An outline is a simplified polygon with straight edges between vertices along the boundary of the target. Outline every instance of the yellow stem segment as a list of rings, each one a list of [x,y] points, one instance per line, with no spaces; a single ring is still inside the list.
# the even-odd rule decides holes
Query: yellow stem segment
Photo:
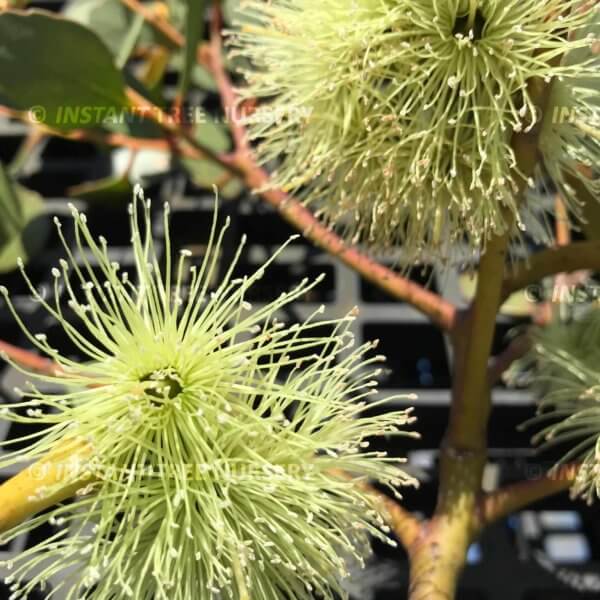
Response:
[[[89,482],[93,476],[83,468],[90,455],[90,447],[71,440],[62,444],[61,446],[8,480],[0,486],[0,534],[19,524],[28,518],[74,495],[76,491]]]

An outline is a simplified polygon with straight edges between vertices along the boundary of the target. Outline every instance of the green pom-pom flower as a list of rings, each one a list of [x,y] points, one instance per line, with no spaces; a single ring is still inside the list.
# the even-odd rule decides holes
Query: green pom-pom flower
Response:
[[[16,527],[3,536],[5,542],[45,522],[62,525],[54,535],[18,555],[10,566],[11,598],[23,598],[36,586],[51,580],[67,591],[66,598],[173,600],[312,598],[313,591],[328,599],[342,593],[340,582],[346,573],[344,556],[364,556],[369,533],[393,544],[370,496],[360,483],[369,477],[395,488],[415,481],[398,468],[398,460],[367,449],[370,437],[401,433],[400,428],[412,421],[409,412],[395,410],[379,416],[364,416],[364,405],[374,392],[374,366],[382,356],[365,357],[373,343],[352,350],[351,313],[338,320],[316,321],[321,309],[304,323],[286,326],[275,315],[318,283],[306,281],[269,304],[254,308],[244,298],[276,255],[251,276],[232,278],[244,243],[213,290],[225,228],[219,231],[215,217],[205,257],[200,265],[193,264],[186,249],[172,261],[167,204],[164,211],[164,262],[152,238],[150,205],[138,191],[130,215],[135,273],[124,272],[110,260],[106,240],[92,238],[84,215],[72,208],[78,252],[72,253],[56,221],[69,259],[53,270],[56,301],[53,306],[31,286],[33,297],[58,320],[67,336],[89,360],[81,365],[58,353],[44,335],[31,335],[3,290],[9,306],[33,344],[56,361],[63,373],[40,379],[67,386],[72,392],[47,394],[31,383],[20,402],[1,406],[4,419],[46,426],[45,431],[27,438],[29,448],[2,456],[0,467],[37,458],[66,445],[85,449],[81,463],[70,476],[74,482],[86,472],[92,477],[71,504],[56,507]],[[316,332],[325,322],[334,332],[326,338]],[[68,299],[69,315],[59,298],[63,292]],[[50,495],[57,490],[50,486],[37,493]]]
[[[540,143],[547,171],[563,196],[577,212],[576,193],[572,184],[575,180],[580,180],[594,198],[600,199],[600,179],[596,168],[600,161],[600,82],[598,78],[600,71],[600,42],[597,38],[600,34],[600,12],[597,8],[585,27],[575,33],[577,38],[596,39],[590,47],[578,49],[565,58],[565,63],[569,65],[587,64],[589,71],[576,78],[560,79],[554,82],[549,100],[548,113],[544,118]]]
[[[480,250],[492,234],[502,233],[514,218],[523,229],[515,194],[521,176],[517,171],[510,139],[514,132],[531,130],[542,116],[529,95],[528,81],[535,77],[551,81],[562,77],[567,87],[574,77],[598,77],[591,60],[558,64],[556,59],[577,49],[590,47],[595,38],[582,35],[567,38],[567,32],[578,33],[596,9],[577,0],[277,0],[245,2],[245,24],[232,35],[232,55],[250,59],[251,66],[242,69],[248,84],[241,94],[264,101],[248,120],[251,137],[259,141],[258,152],[263,162],[285,158],[274,174],[274,184],[298,193],[330,223],[334,223],[354,242],[362,241],[380,251],[401,244],[407,261],[421,256],[425,251],[447,257],[455,243],[465,241],[472,252]],[[556,150],[546,154],[551,172],[557,160]]]
[[[539,415],[530,423],[545,425],[534,439],[545,448],[556,446],[566,450],[560,464],[572,461],[581,463],[571,491],[574,496],[580,496],[590,502],[600,495],[600,310],[592,309],[582,317],[570,323],[557,322],[536,331],[534,348],[530,359],[534,359],[533,381],[539,400]]]

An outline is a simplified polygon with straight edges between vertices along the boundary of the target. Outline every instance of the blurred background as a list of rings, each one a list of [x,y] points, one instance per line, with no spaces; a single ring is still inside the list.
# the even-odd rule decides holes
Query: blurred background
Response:
[[[16,256],[24,251],[30,258],[27,268],[35,287],[51,292],[51,268],[64,252],[47,215],[64,216],[65,235],[70,238],[68,201],[73,202],[87,212],[94,233],[106,236],[114,259],[125,269],[131,262],[126,206],[134,183],[140,181],[157,208],[167,199],[171,204],[173,252],[186,248],[200,259],[205,249],[214,202],[211,186],[216,183],[222,192],[220,219],[233,219],[220,261],[226,267],[242,233],[249,236],[238,274],[250,273],[294,232],[274,211],[255,198],[234,179],[223,178],[223,173],[201,161],[185,162],[156,149],[135,151],[45,135],[6,113],[0,113],[1,205],[8,211],[16,200],[26,210],[17,240],[1,226],[4,244],[0,252],[0,283],[8,288],[31,330],[46,333],[51,344],[73,358],[79,355],[45,312],[32,299],[16,268]],[[414,405],[421,439],[398,438],[380,442],[394,455],[408,456],[409,467],[421,482],[421,489],[405,491],[406,508],[428,515],[434,510],[437,483],[433,475],[446,422],[452,359],[445,336],[410,306],[395,301],[301,237],[287,248],[251,292],[254,305],[271,300],[304,278],[326,273],[323,283],[285,313],[287,322],[300,321],[322,303],[326,306],[325,318],[340,316],[356,305],[361,309],[355,324],[356,341],[380,339],[379,352],[388,356],[387,370],[380,379],[381,394],[418,393],[418,401],[398,399],[398,405]],[[561,494],[492,526],[469,551],[469,564],[462,579],[459,600],[570,600],[580,598],[600,598],[600,521],[598,511]],[[531,430],[519,431],[517,426],[535,414],[531,394],[525,387],[510,388],[498,383],[493,394],[494,407],[489,430],[490,454],[484,477],[487,491],[509,482],[540,477],[552,464],[552,454],[535,455],[530,445]],[[168,106],[175,98],[182,54],[164,45],[149,31],[143,31],[128,66],[130,82],[136,79],[140,90]],[[402,599],[408,575],[403,553],[375,545],[375,555],[366,571],[357,571],[347,587],[356,600]],[[95,30],[109,45],[116,44],[131,25],[131,14],[119,0],[33,1],[28,6],[63,13]],[[210,117],[193,132],[210,140],[216,151],[227,152],[232,146],[226,130],[218,121],[219,101],[211,74],[199,66],[194,72],[186,103],[203,108]],[[423,264],[410,270],[409,277],[426,284],[454,302],[464,304],[472,284],[468,276]],[[513,330],[529,322],[534,302],[525,297],[515,299],[498,319],[494,355],[506,346]],[[30,348],[5,306],[0,309],[0,339],[21,347]],[[0,366],[0,392],[5,402],[17,400],[12,388],[23,385],[23,377],[10,367]],[[1,561],[51,533],[49,526],[7,546],[0,546]],[[24,425],[0,422],[0,438],[13,440],[30,432]],[[147,3],[149,7],[178,18],[178,2]],[[151,137],[158,134],[148,123],[141,123],[136,135]],[[9,598],[8,588],[0,583],[0,600]],[[235,9],[235,1],[224,4],[226,17]],[[1,472],[2,481],[13,473]],[[157,232],[162,227],[157,213]]]

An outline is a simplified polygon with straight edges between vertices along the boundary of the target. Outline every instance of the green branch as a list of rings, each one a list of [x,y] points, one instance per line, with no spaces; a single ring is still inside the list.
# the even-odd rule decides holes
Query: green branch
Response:
[[[588,241],[584,242],[575,242],[567,246],[552,248],[539,252],[531,257],[516,264],[511,270],[505,279],[502,289],[502,298],[504,299],[514,292],[536,283],[547,277],[561,273],[568,273],[579,270],[600,270],[600,241]]]
[[[505,233],[490,240],[480,261],[476,293],[470,308],[458,320],[452,336],[455,358],[454,381],[449,423],[440,456],[440,485],[436,510],[422,541],[411,553],[410,600],[452,600],[455,596],[458,579],[465,562],[468,547],[478,532],[479,522],[477,517],[483,470],[487,459],[486,434],[491,405],[491,394],[488,362],[490,356],[497,314],[502,298],[506,254],[511,233],[511,223],[507,221]],[[519,180],[518,198],[522,197],[538,163],[538,140],[540,131],[539,126],[528,133],[518,133],[513,136],[512,145],[518,166]],[[544,111],[549,94],[549,85],[538,79],[529,82],[528,88],[532,101]]]
[[[537,501],[550,496],[567,490],[574,481],[577,471],[578,465],[564,465],[542,478],[512,484],[493,492],[482,495],[479,502],[478,511],[479,525],[480,529]]]

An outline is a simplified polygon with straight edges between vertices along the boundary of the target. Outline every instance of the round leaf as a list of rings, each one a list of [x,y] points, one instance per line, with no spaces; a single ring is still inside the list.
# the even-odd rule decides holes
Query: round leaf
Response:
[[[120,71],[115,66],[111,52],[96,34],[77,23],[42,11],[15,12],[5,11],[0,14],[0,96],[13,108],[20,110],[29,110],[32,118],[45,124],[63,129],[97,126],[105,118],[127,106],[124,81]]]
[[[11,191],[15,196],[20,210],[21,230],[13,233],[0,247],[0,273],[8,272],[17,268],[17,259],[21,258],[25,263],[43,249],[48,238],[50,230],[50,220],[46,212],[42,197],[37,193],[13,182]],[[3,188],[0,193],[5,193]]]
[[[244,188],[243,184],[237,177],[229,177],[227,171],[221,166],[207,159],[183,159],[182,163],[189,175],[193,183],[200,188],[210,189],[214,186],[218,187],[220,195],[224,198],[231,199],[240,195]]]
[[[214,121],[207,117],[194,127],[194,134],[197,140],[204,146],[209,148],[215,152],[219,153],[228,152],[232,146],[231,139],[225,125]]]
[[[129,11],[120,0],[76,0],[69,3],[63,13],[66,17],[84,25],[96,33],[112,51],[115,56],[119,53],[123,39],[127,34],[131,20]]]

